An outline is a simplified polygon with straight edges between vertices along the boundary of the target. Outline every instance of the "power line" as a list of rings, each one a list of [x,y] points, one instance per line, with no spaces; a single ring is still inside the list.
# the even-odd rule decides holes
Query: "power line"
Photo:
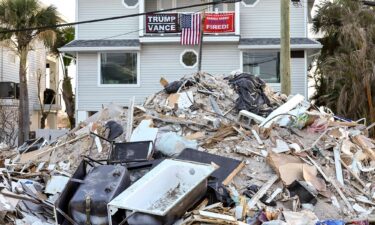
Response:
[[[114,35],[101,38],[94,40],[105,40],[117,37],[125,36],[130,34],[138,32],[142,30],[144,31],[147,29],[145,28],[141,29],[139,29],[127,32]],[[205,8],[192,12],[195,13],[201,12],[205,10],[209,9],[209,7],[205,7]],[[35,48],[31,49],[34,51],[39,50],[45,50],[49,48],[45,47],[43,48]],[[1,51],[6,52],[15,52],[15,50],[8,49],[4,49]],[[91,40],[82,40],[81,39],[82,43],[93,41]],[[2,48],[10,48],[12,47],[8,47],[2,46]]]
[[[371,6],[375,6],[375,2],[373,1],[369,1],[363,0],[365,1],[362,1],[364,5]]]
[[[105,21],[122,19],[126,18],[142,16],[148,14],[159,13],[177,10],[191,8],[203,6],[214,5],[228,3],[235,3],[243,1],[241,0],[223,0],[219,2],[212,2],[197,4],[179,7],[172,8],[168,9],[152,11],[148,12],[133,14],[126,15],[106,18],[89,20],[76,22],[60,24],[55,25],[51,26],[44,26],[28,28],[18,29],[13,29],[1,31],[0,32],[1,33],[21,32],[28,31],[39,30],[56,28],[61,27],[72,26],[82,24],[92,23]]]

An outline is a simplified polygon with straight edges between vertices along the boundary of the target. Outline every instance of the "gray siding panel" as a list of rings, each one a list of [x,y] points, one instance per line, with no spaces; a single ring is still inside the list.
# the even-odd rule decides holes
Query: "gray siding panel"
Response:
[[[151,94],[161,90],[162,88],[159,82],[161,76],[165,77],[167,80],[172,81],[179,79],[185,75],[189,75],[196,72],[197,68],[185,68],[180,63],[180,55],[187,48],[177,45],[164,45],[159,47],[154,45],[143,45],[141,52],[141,80],[140,87],[98,87],[97,83],[98,75],[98,61],[97,54],[93,53],[79,53],[78,81],[79,85],[78,102],[78,110],[83,111],[95,111],[100,109],[102,105],[112,102],[123,105],[128,105],[130,97],[135,96],[137,102],[141,103]],[[234,70],[239,69],[239,51],[236,45],[205,45],[202,66],[204,71],[214,74],[228,74]],[[198,52],[197,48],[194,49]]]
[[[241,38],[259,38],[276,37],[280,37],[280,0],[261,0],[253,7],[246,7],[241,3],[240,23],[241,25]],[[306,37],[305,28],[304,10],[305,4],[301,4],[304,5],[298,7],[291,5],[291,13],[290,18],[291,26],[291,37]]]
[[[138,17],[130,17],[132,18],[127,18],[116,20],[85,24],[78,25],[78,35],[75,39],[95,39],[106,38],[112,36],[117,39],[131,39],[138,38],[139,34],[140,33],[136,32],[120,36],[116,36],[130,32],[139,30],[139,21]],[[132,14],[139,13],[139,8],[129,9],[123,5],[121,0],[78,0],[78,21],[90,20],[94,19],[103,18],[126,15]]]

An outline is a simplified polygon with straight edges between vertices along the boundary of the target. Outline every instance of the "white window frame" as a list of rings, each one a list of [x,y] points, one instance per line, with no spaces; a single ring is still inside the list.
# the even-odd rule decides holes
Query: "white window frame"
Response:
[[[138,0],[137,4],[133,6],[130,6],[126,4],[125,0],[121,0],[123,5],[127,8],[130,9],[134,9],[138,7],[139,5],[139,1],[140,1],[142,0]]]
[[[98,63],[97,61],[98,66],[97,71],[97,86],[100,87],[140,87],[140,78],[141,80],[140,73],[140,68],[141,70],[140,63],[140,52],[138,51],[107,51],[103,52],[98,52],[97,57]],[[101,81],[101,75],[102,77],[101,70],[101,54],[104,53],[136,53],[137,55],[137,83],[135,84],[102,84]]]
[[[183,67],[191,69],[196,67],[198,63],[199,59],[199,56],[197,52],[193,49],[185,49],[180,55],[180,63]],[[183,55],[188,52],[192,52],[197,56],[197,60],[195,64],[191,66],[187,66],[183,61]]]
[[[260,0],[257,0],[256,2],[251,5],[246,3],[243,1],[241,1],[244,6],[247,7],[254,7],[258,4]]]

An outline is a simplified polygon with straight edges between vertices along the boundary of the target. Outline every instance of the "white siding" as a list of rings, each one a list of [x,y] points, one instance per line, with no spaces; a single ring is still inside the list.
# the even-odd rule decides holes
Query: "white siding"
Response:
[[[197,68],[190,69],[183,67],[180,63],[180,54],[187,48],[177,45],[165,45],[161,46],[149,45],[143,45],[141,53],[141,78],[140,87],[130,87],[126,88],[122,87],[98,87],[97,83],[98,77],[98,58],[96,53],[79,53],[78,81],[79,85],[78,96],[79,101],[77,110],[84,111],[95,111],[100,109],[102,105],[112,102],[123,105],[127,105],[132,96],[136,97],[137,102],[143,102],[146,97],[162,89],[159,81],[161,76],[165,77],[167,80],[172,81],[179,79],[185,75],[189,75],[197,71]],[[239,51],[236,45],[204,45],[203,53],[202,70],[214,74],[228,74],[232,71],[240,68],[239,61]],[[194,49],[198,52],[197,48]]]
[[[86,40],[84,39],[96,39],[107,38],[113,36],[117,36],[112,39],[131,39],[138,38],[138,32],[135,32],[128,34],[120,36],[119,35],[139,30],[139,22],[138,17],[133,17],[116,20],[106,21],[94,23],[84,24],[78,25],[78,34],[76,39]],[[78,15],[77,17],[78,21],[82,21],[95,19],[126,15],[139,13],[139,8],[129,9],[122,4],[122,0],[78,0]]]
[[[45,86],[45,74],[46,52],[42,43],[36,43],[34,47],[35,50],[30,51],[28,55],[27,68],[28,89],[29,99],[30,114],[33,110],[33,104],[38,103],[37,80],[37,72],[42,73],[42,85],[41,89],[44,90]],[[1,70],[3,74],[0,74],[0,81],[9,81],[19,83],[19,59],[18,55],[14,52],[7,48],[4,48],[1,58],[0,72]],[[1,55],[1,49],[0,52]]]
[[[39,103],[38,96],[38,76],[41,76],[41,96],[43,99],[43,93],[45,89],[46,85],[45,77],[46,55],[46,50],[42,48],[43,44],[39,44],[37,49],[29,52],[28,59],[27,71],[28,79],[28,89],[29,101],[30,113],[31,111],[32,113],[34,104],[38,104]]]
[[[260,0],[254,7],[246,7],[241,3],[240,23],[241,25],[241,38],[280,38],[280,0]],[[302,6],[297,7],[291,4],[290,22],[291,32],[291,37],[305,37],[306,35],[305,28],[304,7],[306,7],[304,3],[302,3]]]
[[[12,51],[8,48],[3,47],[1,52],[1,50],[0,49],[1,59],[1,66],[0,68],[1,72],[1,76],[0,80],[3,81],[9,81],[18,83],[19,81],[19,60],[15,52]]]
[[[291,61],[291,76],[292,88],[291,90],[292,94],[297,94],[297,93],[305,96],[306,97],[309,97],[304,95],[306,94],[305,93],[307,83],[306,82],[307,79],[305,79],[306,73],[307,68],[305,68],[305,59],[303,58],[292,58]]]

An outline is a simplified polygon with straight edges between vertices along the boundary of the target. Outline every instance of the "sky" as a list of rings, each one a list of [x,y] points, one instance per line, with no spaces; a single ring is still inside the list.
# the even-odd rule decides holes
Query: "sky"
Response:
[[[69,21],[66,22],[71,22],[75,21],[75,0],[42,0],[40,1],[47,5],[51,5],[51,4],[57,7],[58,11]]]

